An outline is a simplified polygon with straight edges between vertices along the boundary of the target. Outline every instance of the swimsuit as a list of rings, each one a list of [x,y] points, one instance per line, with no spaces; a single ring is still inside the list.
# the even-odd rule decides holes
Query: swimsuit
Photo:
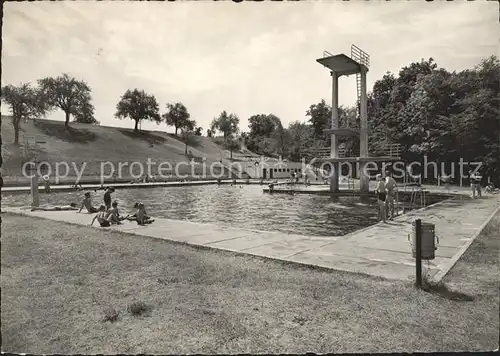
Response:
[[[387,200],[386,199],[386,193],[384,192],[380,192],[376,195],[378,196],[378,200],[383,201]]]
[[[100,226],[103,227],[108,227],[110,226],[110,222],[105,220],[105,221],[100,222]]]

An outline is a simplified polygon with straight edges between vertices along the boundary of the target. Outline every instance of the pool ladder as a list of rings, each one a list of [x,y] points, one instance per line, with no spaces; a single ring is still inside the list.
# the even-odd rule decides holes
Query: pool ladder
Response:
[[[420,197],[420,208],[424,208],[425,206],[426,198],[425,191],[422,187],[421,185],[417,186],[412,186],[412,188],[410,198],[410,210],[414,208],[414,206],[416,207],[418,197]]]

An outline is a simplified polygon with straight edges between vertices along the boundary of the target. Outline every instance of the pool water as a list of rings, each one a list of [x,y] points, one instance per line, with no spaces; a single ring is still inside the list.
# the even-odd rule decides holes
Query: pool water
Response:
[[[221,226],[243,228],[318,236],[326,236],[343,235],[377,223],[377,211],[375,198],[345,197],[336,197],[308,194],[268,194],[262,192],[262,186],[254,185],[231,186],[227,185],[204,185],[202,186],[164,187],[141,189],[117,189],[112,195],[112,200],[117,200],[122,214],[132,213],[134,203],[139,201],[144,203],[147,211],[151,216],[205,223],[214,223]],[[74,202],[79,204],[83,198],[84,191],[76,192],[56,192],[49,194],[40,194],[40,204],[65,205]],[[2,204],[6,206],[30,206],[31,196],[27,194],[19,194],[7,195],[2,196]],[[103,201],[104,190],[92,192],[92,204],[98,207]]]

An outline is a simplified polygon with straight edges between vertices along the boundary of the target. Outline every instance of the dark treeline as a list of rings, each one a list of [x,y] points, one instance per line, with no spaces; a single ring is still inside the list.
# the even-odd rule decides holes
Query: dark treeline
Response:
[[[374,151],[388,144],[400,144],[402,148],[402,159],[409,161],[423,161],[424,157],[430,162],[447,167],[454,162],[482,162],[481,172],[484,177],[490,177],[498,186],[500,177],[500,62],[496,55],[481,61],[475,68],[457,72],[449,72],[443,68],[439,68],[432,58],[426,61],[416,62],[402,68],[397,75],[388,73],[374,83],[373,91],[368,95],[369,148]],[[275,115],[255,115],[250,118],[247,145],[249,149],[262,154],[279,155],[295,161],[307,156],[313,147],[329,147],[331,139],[322,131],[329,127],[331,118],[331,107],[323,100],[318,103],[310,106],[306,113],[308,119],[303,122],[292,122],[286,130]],[[344,127],[359,128],[359,120],[356,107],[341,107],[339,109],[340,126]],[[342,142],[345,148],[359,149],[359,140],[350,138]]]

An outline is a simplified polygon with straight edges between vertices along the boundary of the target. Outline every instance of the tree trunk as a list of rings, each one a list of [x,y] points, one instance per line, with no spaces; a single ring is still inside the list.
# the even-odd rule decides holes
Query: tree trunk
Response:
[[[14,129],[15,136],[14,139],[14,143],[15,145],[19,145],[19,135],[20,121],[18,118],[14,117],[13,117],[12,121]]]
[[[139,120],[135,120],[135,124],[134,131],[137,132],[138,130],[138,128]]]
[[[65,114],[65,126],[68,127],[69,125],[70,116],[70,112],[68,111],[66,111]]]
[[[186,138],[185,147],[185,154],[187,157],[188,151],[188,142]]]
[[[177,136],[178,132],[178,128],[176,124],[175,126],[175,136]]]

